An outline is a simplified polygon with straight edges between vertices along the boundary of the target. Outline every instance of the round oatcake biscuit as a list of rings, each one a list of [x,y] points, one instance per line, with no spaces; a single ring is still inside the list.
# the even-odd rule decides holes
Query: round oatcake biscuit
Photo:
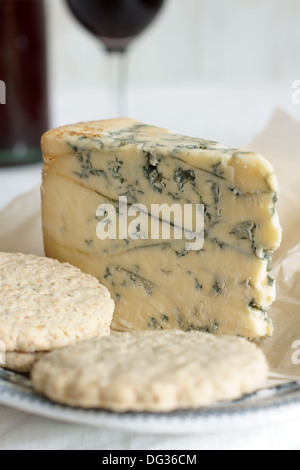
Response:
[[[54,401],[71,406],[85,408],[100,408],[120,412],[132,411],[167,412],[178,409],[192,409],[211,404],[215,402],[236,399],[247,393],[254,392],[266,378],[268,373],[268,365],[263,353],[254,345],[243,339],[235,337],[214,336],[209,334],[197,332],[186,333],[178,331],[162,331],[158,332],[142,331],[129,333],[116,333],[108,337],[81,342],[77,344],[46,355],[33,367],[31,375],[35,389]]]
[[[29,373],[33,366],[41,357],[46,354],[41,352],[32,353],[28,353],[8,352],[5,356],[5,364],[0,364],[0,366],[4,368],[15,372],[22,373]]]
[[[83,273],[78,269],[68,264],[63,264],[51,259],[38,257],[31,255],[0,253],[0,339],[5,345],[6,352],[32,353],[33,352],[48,351],[65,346],[77,341],[108,334],[114,309],[114,303],[108,290],[99,283],[96,278]]]

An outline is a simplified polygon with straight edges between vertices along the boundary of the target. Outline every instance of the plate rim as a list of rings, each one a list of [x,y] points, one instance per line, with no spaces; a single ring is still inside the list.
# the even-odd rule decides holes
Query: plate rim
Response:
[[[180,410],[167,413],[135,412],[118,413],[114,411],[76,408],[53,402],[46,397],[32,390],[28,378],[28,393],[16,384],[5,380],[0,374],[0,404],[41,418],[77,425],[93,426],[99,428],[105,428],[154,434],[161,433],[178,434],[178,427],[180,427],[180,433],[200,433],[205,430],[209,424],[212,429],[217,422],[219,427],[225,428],[228,421],[233,426],[242,420],[246,422],[249,418],[264,423],[267,415],[269,419],[281,420],[294,417],[298,410],[300,418],[300,382],[295,382],[276,387],[272,390],[265,390],[257,392],[253,396],[268,394],[276,396],[281,392],[283,393],[282,399],[274,403],[260,404],[251,407],[251,396],[247,396],[235,402],[222,403],[218,406],[193,410]],[[238,403],[242,404],[249,400],[249,405],[244,407],[236,408],[228,406]],[[20,374],[11,373],[16,377],[25,377]],[[284,395],[285,390],[289,391],[288,396]]]

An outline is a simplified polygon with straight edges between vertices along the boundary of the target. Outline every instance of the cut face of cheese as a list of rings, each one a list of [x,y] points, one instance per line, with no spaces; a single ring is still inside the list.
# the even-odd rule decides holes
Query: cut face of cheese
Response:
[[[275,298],[275,282],[271,274],[271,253],[279,247],[281,240],[281,230],[276,209],[277,195],[277,182],[272,166],[260,155],[229,149],[212,142],[178,135],[128,119],[83,123],[50,131],[43,136],[42,143],[44,162],[42,197],[43,230],[46,255],[70,263],[95,276],[110,290],[116,303],[113,328],[121,331],[151,329],[181,329],[185,331],[195,330],[221,334],[230,334],[253,338],[269,336],[274,331],[267,312]],[[97,235],[97,228],[101,218],[97,213],[97,207],[109,204],[120,214],[120,198],[127,197],[128,207],[143,205],[146,216],[150,216],[154,204],[179,205],[184,212],[185,205],[204,205],[204,246],[198,250],[186,250],[186,240],[164,239],[161,235],[156,239],[141,236],[100,240]]]

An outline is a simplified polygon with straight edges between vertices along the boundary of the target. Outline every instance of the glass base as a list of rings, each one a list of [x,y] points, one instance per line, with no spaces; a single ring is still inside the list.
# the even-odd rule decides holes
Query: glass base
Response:
[[[41,149],[37,147],[38,148],[10,149],[0,150],[0,166],[8,166],[23,165],[40,162],[42,161],[42,156]]]

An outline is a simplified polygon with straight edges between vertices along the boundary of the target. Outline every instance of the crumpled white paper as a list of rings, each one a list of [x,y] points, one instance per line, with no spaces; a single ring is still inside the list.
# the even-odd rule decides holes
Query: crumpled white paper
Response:
[[[5,209],[0,214],[0,252],[18,252],[26,254],[34,254],[40,256],[44,256],[43,239],[42,235],[41,216],[40,188],[37,188],[32,191],[23,195],[15,200]]]
[[[264,351],[271,366],[273,381],[267,385],[285,381],[289,382],[300,377],[300,238],[299,234],[300,224],[300,209],[299,205],[300,197],[300,125],[283,112],[277,111],[274,115],[269,125],[255,141],[245,147],[249,150],[255,151],[265,156],[274,166],[280,185],[278,209],[283,229],[283,242],[281,247],[274,256],[274,271],[277,278],[277,300],[270,311],[270,315],[274,322],[275,330],[274,336],[261,342],[260,346]],[[31,253],[38,255],[44,255],[42,238],[40,200],[40,191],[38,187],[35,190],[17,199],[0,214],[0,251]]]
[[[272,371],[286,375],[300,378],[300,231],[300,125],[283,112],[277,110],[266,130],[249,146],[251,150],[256,151],[264,155],[273,165],[279,181],[279,202],[278,207],[281,224],[283,228],[283,241],[281,247],[274,255],[274,271],[277,282],[277,300],[270,311],[270,315],[273,320],[275,329],[273,337],[262,341],[260,345],[264,351],[270,364]]]

